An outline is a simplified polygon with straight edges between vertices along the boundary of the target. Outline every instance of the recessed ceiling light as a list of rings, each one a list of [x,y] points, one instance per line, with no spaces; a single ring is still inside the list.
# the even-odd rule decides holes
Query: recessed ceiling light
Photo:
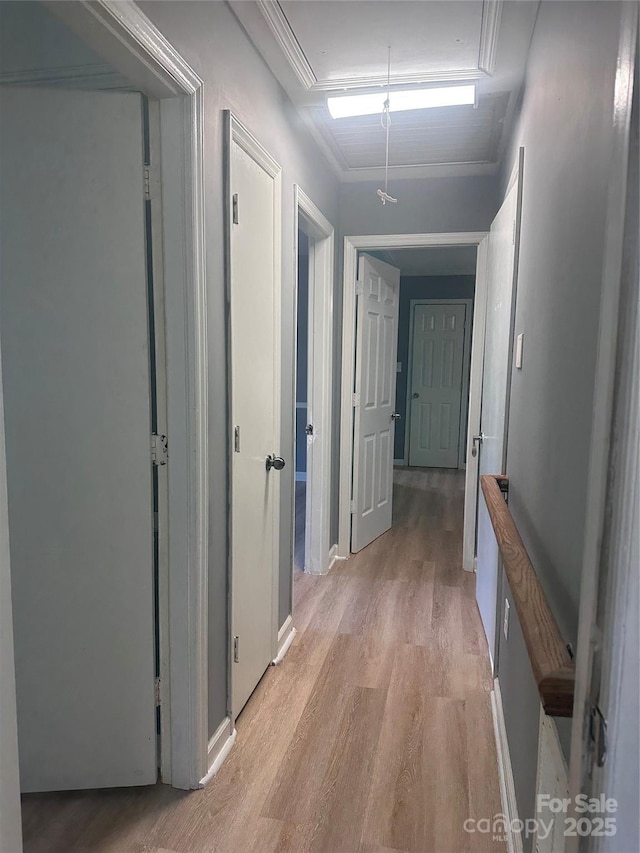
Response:
[[[474,105],[476,96],[475,84],[467,85],[391,91],[389,95],[390,105],[388,109],[392,112],[462,105]],[[380,93],[328,97],[327,104],[331,116],[335,119],[356,116],[382,113],[387,94],[381,91]]]

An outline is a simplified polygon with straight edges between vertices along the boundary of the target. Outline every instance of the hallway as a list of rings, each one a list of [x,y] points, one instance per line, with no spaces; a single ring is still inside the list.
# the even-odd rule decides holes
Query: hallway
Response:
[[[486,835],[464,833],[465,818],[489,818],[501,811],[489,694],[491,683],[488,657],[474,597],[474,576],[461,571],[462,472],[444,470],[395,472],[394,529],[322,578],[296,572],[294,622],[299,633],[282,665],[268,670],[239,719],[237,743],[218,775],[204,791],[187,793],[164,787],[24,796],[22,805],[27,853],[214,853],[233,853],[278,851],[332,853],[399,851],[438,853],[505,849]]]

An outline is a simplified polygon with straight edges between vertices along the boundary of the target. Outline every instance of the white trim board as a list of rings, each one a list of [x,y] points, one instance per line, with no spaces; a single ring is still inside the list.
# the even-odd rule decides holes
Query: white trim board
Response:
[[[272,665],[278,665],[282,662],[295,638],[297,632],[293,624],[293,620],[291,615],[289,615],[280,629],[278,633],[278,650],[277,654],[272,661]]]
[[[409,461],[410,417],[411,405],[410,389],[413,372],[413,345],[415,310],[416,305],[442,304],[446,305],[455,304],[462,304],[466,307],[463,346],[463,371],[461,389],[461,400],[460,423],[458,445],[458,460],[457,469],[462,470],[465,466],[465,446],[466,442],[462,427],[463,423],[468,422],[469,402],[469,376],[470,372],[467,368],[470,358],[471,331],[473,319],[473,312],[474,300],[470,298],[416,298],[410,300],[409,319],[409,332],[407,366],[407,389],[405,403],[404,443],[404,457],[403,464],[408,467]]]
[[[54,3],[46,5],[140,91],[159,102],[160,135],[163,154],[161,175],[164,265],[164,279],[172,284],[165,291],[167,404],[169,447],[169,581],[166,589],[161,585],[160,611],[169,621],[160,625],[162,657],[161,773],[163,781],[179,788],[197,788],[208,769],[207,642],[208,503],[207,464],[207,346],[204,220],[203,85],[202,80],[131,0],[102,0],[98,3]]]
[[[216,731],[208,743],[208,771],[204,777],[200,780],[198,787],[203,788],[216,776],[219,770],[232,748],[236,740],[237,735],[237,731],[233,726],[230,718],[226,717],[221,723]]]
[[[509,750],[501,695],[499,683],[497,677],[494,681],[494,689],[491,693],[491,705],[497,754],[498,772],[502,806],[502,812],[506,819],[506,837],[508,853],[523,853],[522,834],[515,832],[511,829],[518,818],[518,811],[515,790],[515,786]]]
[[[307,442],[305,546],[305,571],[314,574],[325,574],[330,566],[331,453],[332,409],[334,252],[334,228],[301,187],[294,185],[294,256],[295,284],[293,353],[297,351],[298,258],[298,230],[304,231],[310,238],[309,255],[309,283],[307,407],[309,423],[313,424],[314,432],[311,443]],[[294,363],[292,379],[295,399],[297,364]],[[296,425],[294,421],[294,459],[296,450]],[[292,519],[295,512],[295,492],[293,496]],[[292,542],[292,556],[295,552],[295,541]],[[291,536],[295,539],[294,525]]]
[[[368,235],[345,236],[344,241],[343,282],[343,313],[342,348],[340,438],[339,521],[338,554],[342,557],[348,557],[350,553],[351,529],[351,514],[350,510],[353,445],[353,413],[352,400],[355,366],[355,308],[358,252],[370,250],[448,246],[479,245],[488,232],[447,232],[447,233]],[[476,299],[485,300],[486,280],[476,276]],[[478,413],[477,421],[472,421],[470,415],[467,430],[469,436],[479,429],[479,407],[474,406],[473,411]],[[484,349],[484,323],[481,338],[482,349],[478,349],[480,342],[475,340],[472,350],[472,363]],[[480,388],[472,388],[472,393],[479,394]],[[470,413],[473,409],[470,396]]]

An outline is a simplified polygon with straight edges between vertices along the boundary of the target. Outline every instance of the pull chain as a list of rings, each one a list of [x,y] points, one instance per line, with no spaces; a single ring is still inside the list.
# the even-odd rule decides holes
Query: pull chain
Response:
[[[386,131],[385,171],[385,177],[384,190],[379,189],[377,192],[384,206],[387,202],[393,203],[397,203],[397,199],[388,194],[389,151],[389,143],[391,119],[390,118],[390,62],[391,48],[389,45],[388,50],[388,64],[387,87],[387,97],[384,103],[381,119],[381,125]]]

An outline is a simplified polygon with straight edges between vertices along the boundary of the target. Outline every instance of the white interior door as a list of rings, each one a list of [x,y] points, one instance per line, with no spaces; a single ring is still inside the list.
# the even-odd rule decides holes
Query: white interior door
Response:
[[[356,312],[356,353],[353,470],[353,500],[351,550],[357,552],[388,530],[392,525],[393,454],[396,417],[395,407],[396,370],[400,273],[398,269],[367,255],[361,255],[359,262],[357,307]]]
[[[232,208],[230,274],[231,324],[231,405],[234,445],[232,455],[232,633],[233,637],[232,706],[234,718],[240,712],[274,656],[277,628],[275,616],[279,531],[279,470],[274,467],[267,471],[266,458],[279,453],[280,374],[279,361],[280,334],[279,227],[279,168],[232,119],[232,127],[237,130],[230,143],[230,185]]]
[[[24,791],[90,788],[150,784],[156,781],[156,748],[150,432],[150,387],[143,192],[141,101],[137,94],[14,89],[0,91],[0,228],[2,235],[0,303],[21,784]]]
[[[413,315],[412,356],[410,399],[410,423],[409,466],[457,468],[458,462],[461,418],[466,306],[458,304],[415,304]]]
[[[481,438],[479,454],[479,475],[504,473],[506,442],[506,424],[512,343],[512,309],[516,269],[515,265],[519,186],[516,180],[512,185],[490,229],[488,253],[486,322],[481,413]],[[499,561],[497,542],[484,500],[481,495],[478,501],[477,570],[476,593],[479,608],[492,659],[496,642],[496,616]]]

